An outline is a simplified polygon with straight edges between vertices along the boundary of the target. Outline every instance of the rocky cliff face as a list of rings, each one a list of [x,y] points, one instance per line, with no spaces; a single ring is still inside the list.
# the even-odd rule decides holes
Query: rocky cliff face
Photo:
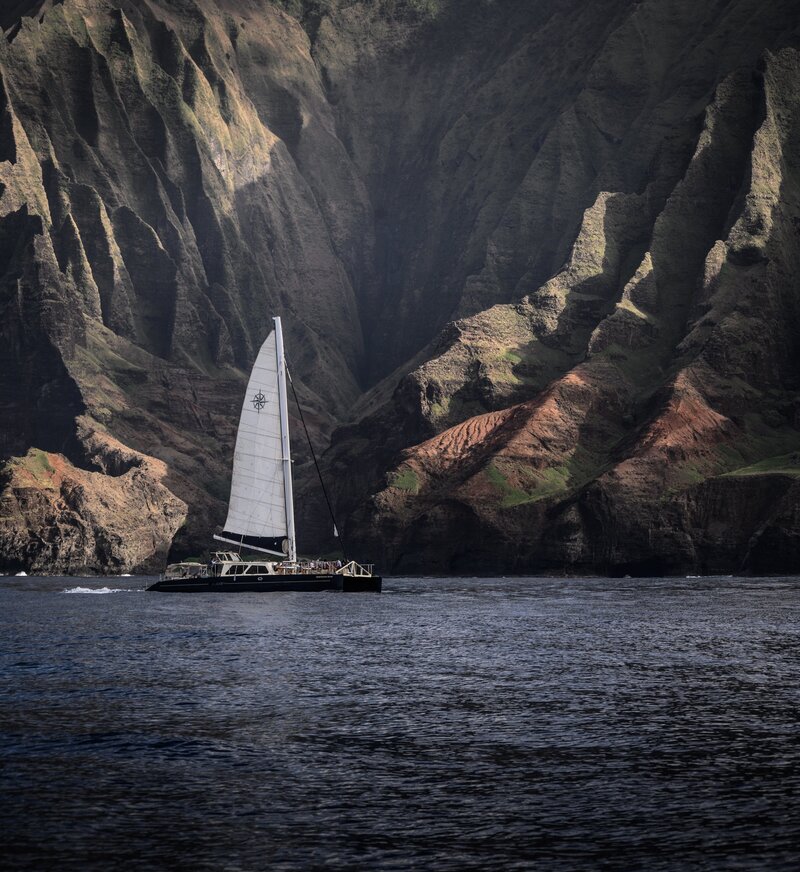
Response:
[[[167,554],[199,553],[224,514],[235,420],[246,373],[274,313],[285,317],[292,367],[318,443],[331,443],[323,461],[348,543],[390,570],[788,571],[800,559],[800,187],[800,13],[793,2],[524,2],[517,0],[334,2],[64,0],[19,4],[4,14],[0,64],[0,300],[3,311],[0,448],[5,458],[0,549],[5,567],[79,571],[151,567]],[[323,505],[301,463],[299,521],[308,548],[331,548]]]

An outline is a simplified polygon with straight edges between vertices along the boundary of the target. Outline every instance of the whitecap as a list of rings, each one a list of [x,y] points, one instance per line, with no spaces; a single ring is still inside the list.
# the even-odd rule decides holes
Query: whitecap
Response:
[[[124,589],[112,589],[107,587],[99,588],[94,588],[80,587],[81,586],[64,590],[63,593],[82,594],[107,594],[121,592],[128,592]]]
[[[27,577],[27,573],[25,571],[21,571],[17,573],[15,577]]]

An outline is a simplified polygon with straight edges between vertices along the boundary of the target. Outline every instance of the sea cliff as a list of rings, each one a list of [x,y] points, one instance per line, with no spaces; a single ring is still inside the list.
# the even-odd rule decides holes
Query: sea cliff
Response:
[[[151,570],[172,555],[198,554],[224,517],[236,420],[248,369],[275,313],[284,317],[289,360],[350,550],[390,571],[775,572],[797,570],[800,542],[800,10],[783,0],[729,2],[453,0],[346,1],[47,0],[10,4],[1,15],[0,57],[0,452],[5,460],[0,498],[0,568],[66,572]],[[300,434],[296,430],[299,545],[311,552],[336,547]]]

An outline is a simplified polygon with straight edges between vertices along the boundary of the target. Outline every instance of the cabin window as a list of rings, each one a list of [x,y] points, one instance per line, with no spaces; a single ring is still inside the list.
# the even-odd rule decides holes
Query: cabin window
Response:
[[[247,570],[246,574],[252,574],[257,575],[262,574],[266,574],[267,570],[266,566],[262,565],[250,565]]]

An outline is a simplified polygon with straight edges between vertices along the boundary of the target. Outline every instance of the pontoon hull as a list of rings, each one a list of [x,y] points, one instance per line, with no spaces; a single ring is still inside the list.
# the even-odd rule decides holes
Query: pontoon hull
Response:
[[[230,577],[206,577],[179,579],[162,579],[148,587],[147,591],[170,592],[278,592],[305,591],[380,592],[382,588],[382,579],[378,576],[348,576],[325,574],[299,574],[295,575],[267,576],[262,578]]]

